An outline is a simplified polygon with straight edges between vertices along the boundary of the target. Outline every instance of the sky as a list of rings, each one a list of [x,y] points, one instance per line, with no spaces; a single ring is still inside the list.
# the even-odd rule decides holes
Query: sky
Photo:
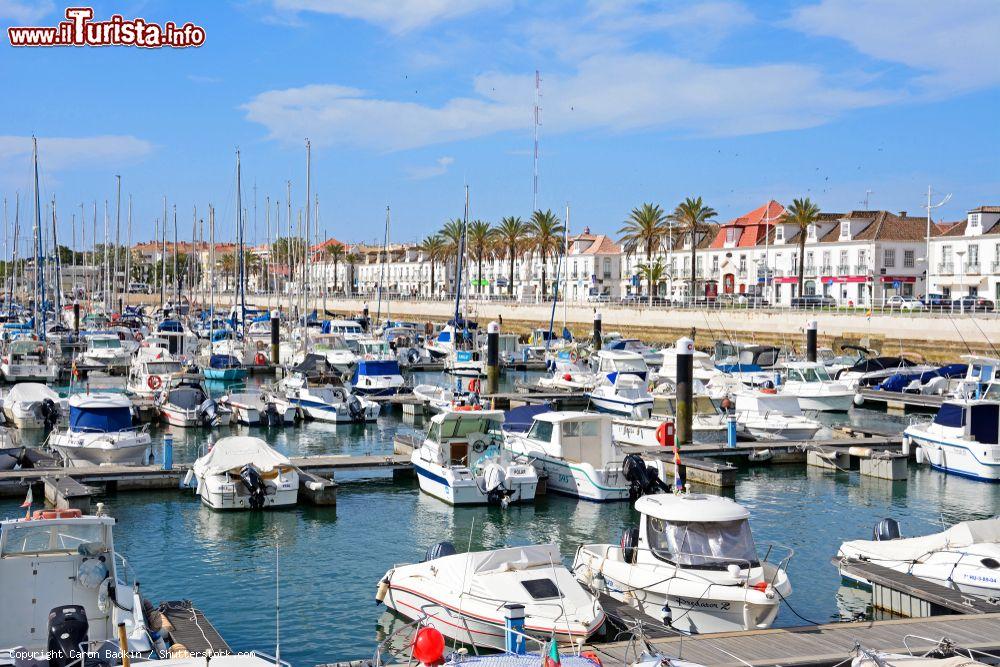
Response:
[[[1000,204],[1000,4],[995,0],[636,1],[402,0],[142,0],[125,3],[94,2],[96,21],[117,13],[154,22],[196,23],[207,31],[203,47],[183,49],[116,47],[13,48],[2,34],[0,62],[5,92],[0,109],[0,190],[13,220],[15,194],[31,197],[31,135],[39,137],[42,201],[55,197],[61,243],[84,214],[92,230],[95,200],[101,229],[105,199],[115,217],[115,175],[121,175],[123,202],[133,199],[133,241],[151,238],[166,195],[171,220],[176,204],[180,239],[190,237],[193,219],[216,207],[216,239],[232,239],[235,226],[235,153],[240,149],[248,240],[264,240],[267,209],[286,226],[286,182],[291,181],[292,217],[305,206],[306,137],[312,142],[312,192],[319,197],[319,235],[358,243],[381,239],[389,206],[392,241],[417,241],[462,213],[468,184],[471,218],[530,217],[533,205],[533,137],[536,70],[541,77],[537,208],[570,213],[570,230],[615,234],[632,208],[651,201],[671,211],[684,197],[699,196],[726,221],[766,202],[808,196],[827,212],[873,207],[922,215],[929,185],[936,203],[951,194],[934,219],[958,220],[973,206]],[[0,0],[0,25],[56,25],[67,7],[52,0]]]

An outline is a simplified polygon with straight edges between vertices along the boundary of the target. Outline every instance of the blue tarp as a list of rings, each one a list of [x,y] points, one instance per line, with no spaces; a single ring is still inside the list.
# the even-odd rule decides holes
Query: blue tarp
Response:
[[[964,426],[965,409],[963,405],[954,403],[944,403],[939,409],[933,420],[936,424],[948,427],[960,428]]]
[[[72,430],[80,431],[115,432],[130,429],[132,425],[131,410],[127,407],[103,408],[80,408],[70,406],[70,426]]]
[[[165,320],[159,324],[157,330],[161,332],[183,333],[183,326],[178,320]]]
[[[527,431],[532,424],[535,416],[552,410],[551,404],[547,404],[526,405],[509,410],[505,412],[505,420],[503,426],[505,431],[522,433]]]
[[[761,372],[763,371],[762,367],[756,364],[716,364],[717,369],[725,373],[742,373]]]
[[[401,375],[400,370],[397,360],[380,360],[378,361],[364,360],[359,362],[358,368],[356,372],[356,376],[372,376]]]
[[[1000,444],[1000,405],[993,403],[986,403],[971,406],[971,415],[970,433],[977,442],[983,444]]]
[[[210,358],[209,366],[214,369],[222,369],[237,368],[241,366],[240,362],[236,357],[229,355],[213,354]]]
[[[918,379],[922,385],[934,377],[943,377],[947,378],[962,377],[966,375],[968,368],[967,364],[950,364],[931,371],[927,371],[923,373],[898,373],[894,374],[875,387],[880,390],[900,392],[912,381]]]

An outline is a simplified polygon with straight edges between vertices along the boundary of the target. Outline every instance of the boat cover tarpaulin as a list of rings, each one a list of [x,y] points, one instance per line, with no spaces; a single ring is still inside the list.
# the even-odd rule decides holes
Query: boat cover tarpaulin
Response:
[[[927,371],[919,374],[907,373],[898,373],[890,376],[875,388],[882,390],[901,392],[908,384],[914,380],[918,380],[922,385],[936,377],[952,378],[965,376],[969,367],[965,364],[950,364],[931,371]]]
[[[193,466],[194,472],[200,477],[219,474],[232,470],[237,470],[250,463],[261,472],[269,472],[279,466],[291,466],[290,459],[276,451],[259,438],[236,436],[219,439],[209,453],[195,461]]]
[[[914,561],[922,559],[935,551],[965,548],[977,543],[1000,543],[1000,519],[988,519],[960,523],[940,533],[918,537],[881,541],[872,541],[858,540],[844,543],[842,549],[856,550],[873,559],[889,561]]]
[[[469,553],[476,574],[485,574],[493,572],[506,572],[546,566],[562,566],[562,560],[558,546],[554,544],[543,544],[499,549],[489,552]]]
[[[15,403],[19,402],[30,403],[40,402],[47,399],[57,402],[60,400],[58,394],[46,385],[39,383],[20,383],[12,387],[5,397],[5,401],[9,403]]]
[[[552,410],[552,405],[546,404],[525,405],[509,410],[505,412],[504,426],[505,431],[522,433],[520,432],[526,432],[531,426],[535,416]]]
[[[89,407],[83,408],[70,405],[70,429],[74,431],[83,431],[112,433],[132,428],[132,419],[130,407]]]

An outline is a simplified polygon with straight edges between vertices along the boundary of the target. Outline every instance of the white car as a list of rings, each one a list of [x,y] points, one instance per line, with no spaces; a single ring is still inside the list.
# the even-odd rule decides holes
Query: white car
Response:
[[[889,310],[897,310],[907,312],[924,311],[926,308],[923,303],[914,297],[894,295],[888,298],[885,303],[885,308]]]

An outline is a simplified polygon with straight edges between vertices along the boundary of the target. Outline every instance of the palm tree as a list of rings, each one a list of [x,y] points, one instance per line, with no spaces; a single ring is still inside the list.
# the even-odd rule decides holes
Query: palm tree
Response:
[[[326,247],[324,254],[326,255],[326,260],[333,262],[334,282],[333,289],[335,294],[338,289],[338,273],[339,263],[344,260],[346,254],[344,246],[338,243],[336,243]]]
[[[630,255],[640,249],[644,250],[647,265],[651,264],[653,251],[660,245],[664,237],[669,233],[667,216],[660,206],[645,202],[641,207],[633,208],[629,216],[622,227],[618,230],[625,252]],[[652,299],[652,284],[648,282],[647,287],[650,299]]]
[[[229,292],[230,276],[235,276],[237,261],[235,253],[230,252],[223,255],[219,260],[223,274],[225,278],[225,284],[224,291]]]
[[[515,258],[523,250],[529,231],[528,225],[523,222],[520,217],[508,216],[503,218],[493,230],[493,240],[496,245],[499,257],[506,258],[509,262],[509,272],[508,295],[513,296],[515,268]]]
[[[554,255],[562,245],[562,237],[566,228],[550,209],[544,212],[538,210],[533,213],[528,225],[529,237],[529,246],[532,251],[537,251],[541,259],[542,273],[542,300],[547,299],[547,272],[546,261],[550,254]]]
[[[352,252],[346,255],[344,259],[346,265],[352,267],[352,269],[356,265],[361,261],[361,257],[358,253]],[[351,290],[353,294],[353,285],[351,285]],[[345,292],[348,290],[345,288]],[[353,269],[352,272],[353,275]]]
[[[492,229],[489,222],[481,220],[476,220],[469,223],[467,231],[467,242],[470,253],[474,256],[477,262],[477,293],[481,294],[483,285],[482,274],[482,265],[484,257],[491,249],[491,235]]]
[[[437,261],[445,256],[447,248],[447,241],[439,234],[435,234],[425,238],[418,246],[418,250],[423,253],[430,263],[430,277],[429,296],[434,297],[436,285],[435,274],[435,269]]]
[[[803,296],[804,264],[804,254],[806,237],[808,228],[818,220],[820,215],[820,209],[808,197],[804,199],[794,199],[792,203],[783,216],[783,221],[789,222],[797,226],[799,230],[798,241],[798,295]]]
[[[666,270],[662,258],[657,258],[655,263],[651,263],[639,264],[638,269],[639,275],[647,280],[649,287],[649,305],[652,305],[654,288],[659,286],[665,276]]]
[[[691,287],[691,297],[692,303],[697,293],[696,270],[696,254],[698,239],[698,233],[706,230],[708,224],[717,214],[715,210],[704,205],[701,196],[694,199],[688,197],[677,206],[671,217],[679,226],[680,230],[689,234],[691,249],[690,283]]]

